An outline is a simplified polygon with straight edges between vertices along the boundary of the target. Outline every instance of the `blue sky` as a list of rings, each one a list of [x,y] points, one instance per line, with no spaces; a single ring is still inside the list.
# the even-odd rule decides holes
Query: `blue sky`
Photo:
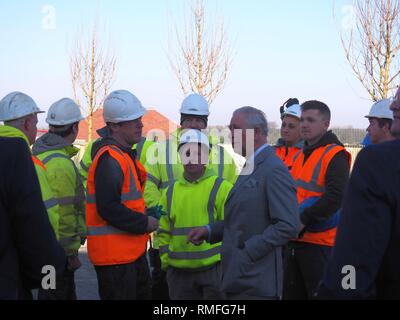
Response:
[[[69,71],[69,54],[72,42],[80,26],[91,26],[97,12],[107,27],[108,38],[118,57],[117,73],[113,89],[129,89],[147,106],[153,106],[176,122],[179,118],[178,111],[183,95],[170,69],[166,55],[169,23],[175,19],[181,19],[187,0],[86,0],[82,1],[30,0],[2,1],[0,16],[0,40],[2,44],[0,56],[0,97],[17,90],[30,94],[44,110],[53,102],[63,97],[72,95]],[[264,110],[270,121],[279,122],[279,106],[290,97],[298,97],[301,101],[316,99],[324,101],[331,107],[333,115],[332,124],[338,126],[352,125],[361,128],[368,126],[364,117],[371,104],[366,93],[352,74],[345,60],[338,33],[342,21],[347,18],[344,9],[352,0],[287,0],[283,1],[267,0],[207,0],[207,7],[212,14],[216,11],[224,17],[235,46],[236,54],[233,66],[225,88],[212,105],[210,124],[226,124],[235,108],[246,105],[256,106]],[[42,10],[47,4],[55,8],[56,28],[48,31],[41,26],[45,15]],[[334,7],[337,13],[336,21],[333,16]]]

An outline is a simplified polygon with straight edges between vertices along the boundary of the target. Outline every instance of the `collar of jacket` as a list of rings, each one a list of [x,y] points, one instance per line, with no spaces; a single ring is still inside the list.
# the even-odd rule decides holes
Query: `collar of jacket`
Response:
[[[100,138],[104,138],[109,137],[111,136],[109,130],[107,126],[104,127],[96,131]]]
[[[215,176],[215,172],[211,169],[207,167],[203,176],[196,180],[197,181],[190,182],[185,179],[183,173],[182,175],[178,180],[181,184],[188,185],[198,184],[199,183],[207,179],[212,176]]]
[[[78,154],[79,150],[80,149],[70,144],[63,138],[55,134],[51,133],[47,133],[40,138],[34,143],[33,148],[33,154],[38,155],[50,151],[62,150],[71,158]]]
[[[306,158],[315,150],[321,147],[323,147],[330,144],[336,144],[344,147],[344,146],[339,140],[335,134],[331,131],[329,131],[325,133],[325,134],[317,143],[311,146],[308,145],[307,142],[304,143],[303,152]]]
[[[92,154],[92,159],[94,159],[98,151],[102,148],[106,146],[114,145],[120,149],[124,152],[130,155],[132,159],[136,159],[136,150],[134,150],[128,147],[123,146],[119,143],[110,135],[107,136],[99,139],[93,143],[91,156]]]
[[[21,138],[30,146],[30,143],[28,137],[19,129],[15,128],[11,126],[5,125],[1,125],[0,128],[0,137],[4,137]]]

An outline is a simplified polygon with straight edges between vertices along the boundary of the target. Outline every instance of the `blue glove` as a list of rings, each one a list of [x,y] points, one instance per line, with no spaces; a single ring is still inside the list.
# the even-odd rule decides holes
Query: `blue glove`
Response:
[[[146,209],[146,213],[147,215],[152,217],[158,220],[160,220],[162,216],[166,215],[166,211],[165,213],[162,209],[162,206],[158,205],[157,206],[149,208]]]
[[[306,226],[306,230],[310,232],[314,232],[314,233],[326,231],[333,228],[337,227],[339,223],[340,217],[340,208],[334,215],[328,219],[324,221],[320,222],[316,222]],[[313,197],[306,199],[304,202],[299,205],[299,210],[300,216],[302,215],[305,209],[314,205],[319,199],[319,197]]]

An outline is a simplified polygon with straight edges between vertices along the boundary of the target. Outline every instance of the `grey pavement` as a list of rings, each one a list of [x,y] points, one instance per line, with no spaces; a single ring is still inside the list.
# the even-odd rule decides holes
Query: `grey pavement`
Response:
[[[99,300],[97,280],[96,273],[93,266],[89,260],[87,254],[87,250],[86,246],[82,246],[79,252],[79,257],[82,263],[82,267],[76,271],[75,275],[75,279],[77,296],[78,300]]]

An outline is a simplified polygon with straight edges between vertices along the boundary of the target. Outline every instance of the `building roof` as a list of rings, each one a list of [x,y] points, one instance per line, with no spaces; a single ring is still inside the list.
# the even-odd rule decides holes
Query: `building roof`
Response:
[[[170,133],[171,133],[179,127],[176,123],[160,113],[153,108],[149,108],[146,114],[144,115],[142,120],[144,125],[143,132],[143,136],[147,136],[150,131],[154,130],[158,130],[162,132],[165,137],[168,137]],[[98,138],[97,130],[103,128],[105,125],[102,114],[103,114],[103,109],[98,109],[93,116],[93,125],[92,138],[93,140]],[[79,128],[78,140],[88,141],[88,126],[87,121],[81,121]],[[162,136],[158,135],[160,140],[162,140]]]

